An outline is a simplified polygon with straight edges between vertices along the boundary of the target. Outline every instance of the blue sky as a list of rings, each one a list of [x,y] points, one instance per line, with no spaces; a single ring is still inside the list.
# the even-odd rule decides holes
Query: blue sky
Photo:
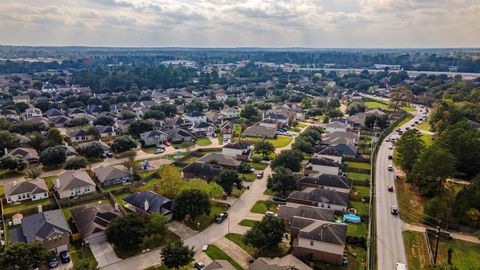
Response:
[[[52,0],[10,1],[0,0],[0,44],[17,45],[72,45],[95,46],[155,46],[220,47],[334,47],[358,48],[363,47],[480,47],[480,0],[293,0],[289,1],[275,0],[74,0]]]

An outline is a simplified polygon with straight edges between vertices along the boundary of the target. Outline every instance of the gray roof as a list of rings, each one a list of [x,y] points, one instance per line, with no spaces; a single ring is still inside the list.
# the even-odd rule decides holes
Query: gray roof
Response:
[[[343,176],[337,175],[323,174],[317,177],[302,177],[299,181],[300,185],[302,183],[306,183],[315,185],[320,186],[325,186],[334,187],[338,188],[351,189],[353,184],[352,180],[349,179]]]
[[[150,213],[157,212],[167,214],[171,212],[173,204],[171,200],[167,198],[148,190],[147,191],[137,192],[131,194],[125,198],[123,200],[129,204],[132,205],[138,209],[144,211],[145,201],[148,201],[149,207],[146,212]]]
[[[43,240],[50,236],[51,234],[56,233],[72,233],[67,223],[61,210],[57,209],[58,210],[53,210],[39,213],[29,216],[22,218],[22,228],[23,234],[27,243],[29,243],[35,240]]]
[[[11,155],[19,155],[23,157],[23,158],[27,160],[34,159],[38,159],[39,157],[38,153],[35,149],[31,148],[28,148],[21,147],[13,149],[8,153]]]
[[[119,215],[113,208],[110,204],[102,204],[98,205],[84,205],[74,208],[70,210],[72,215],[73,220],[83,239],[86,238],[92,234],[105,231],[106,228],[114,218],[118,217]]]
[[[323,157],[313,157],[309,159],[308,163],[316,165],[319,165],[333,167],[340,167],[341,165],[341,164],[330,159]]]
[[[289,254],[282,257],[271,258],[261,257],[259,258],[249,265],[249,270],[312,270],[312,268],[307,265],[293,255]]]
[[[275,137],[276,131],[275,129],[263,126],[257,125],[253,125],[255,126],[248,127],[243,133],[243,135],[247,136],[258,137],[262,137],[271,138]]]
[[[344,206],[348,206],[349,200],[349,193],[342,192],[338,192],[334,190],[331,190],[319,188],[306,188],[301,191],[295,191],[290,194],[288,198],[291,199],[296,199],[309,201],[321,203],[334,204]]]
[[[285,205],[280,206],[279,211],[279,216],[283,219],[290,219],[294,217],[302,217],[311,219],[322,220],[332,221],[334,217],[334,210],[329,209],[325,209],[301,204],[288,203]]]
[[[34,194],[48,192],[48,188],[44,180],[39,178],[38,178],[31,180],[18,183],[12,182],[9,183],[4,186],[4,192],[6,197],[25,193]]]
[[[235,149],[243,150],[250,149],[251,145],[249,142],[243,141],[239,141],[241,142],[233,143],[229,143],[222,148],[226,148]]]
[[[94,169],[94,171],[95,175],[100,182],[104,182],[108,180],[110,180],[122,178],[132,176],[132,175],[129,170],[125,168],[126,167],[119,165],[121,166],[101,166]]]
[[[302,229],[300,231],[298,235],[299,238],[304,238],[333,244],[340,245],[345,245],[346,241],[347,233],[347,225],[345,224],[329,222],[318,220],[313,223]]]
[[[107,151],[111,149],[111,147],[109,145],[102,141],[90,141],[92,142],[87,142],[81,143],[77,146],[80,148],[84,148],[86,147],[94,144],[99,146],[105,151]]]
[[[63,173],[59,175],[60,185],[59,192],[60,192],[74,188],[88,186],[88,185],[95,186],[94,182],[91,178],[86,171],[80,170],[68,170]]]
[[[206,266],[205,270],[234,270],[237,269],[233,267],[228,261],[224,260],[214,260],[207,266]]]
[[[197,160],[199,162],[207,163],[215,159],[218,163],[218,165],[230,167],[238,167],[241,163],[241,161],[237,160],[234,158],[230,156],[219,153],[211,153]]]

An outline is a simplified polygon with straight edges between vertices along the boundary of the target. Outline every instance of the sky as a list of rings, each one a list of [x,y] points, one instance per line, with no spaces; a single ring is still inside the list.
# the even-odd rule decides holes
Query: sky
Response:
[[[0,0],[0,45],[109,46],[134,47],[292,47],[337,48],[480,47],[480,0],[268,0],[48,0],[12,1]]]

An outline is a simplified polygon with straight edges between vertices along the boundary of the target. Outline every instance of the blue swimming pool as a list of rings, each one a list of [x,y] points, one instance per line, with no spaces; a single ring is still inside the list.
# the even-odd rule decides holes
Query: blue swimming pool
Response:
[[[361,223],[361,220],[360,216],[355,215],[351,214],[347,214],[345,215],[344,216],[344,221],[352,223]]]

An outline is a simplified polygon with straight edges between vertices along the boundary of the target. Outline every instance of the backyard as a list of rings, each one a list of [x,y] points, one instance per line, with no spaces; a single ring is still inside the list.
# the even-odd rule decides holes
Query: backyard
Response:
[[[366,170],[370,170],[370,165],[369,163],[361,162],[347,162],[349,161],[343,163],[348,167],[346,168],[352,168]]]
[[[368,215],[369,213],[369,204],[367,203],[360,202],[354,201],[350,201],[350,205],[357,210],[357,214],[360,215]]]
[[[279,243],[279,245],[275,248],[270,249],[259,253],[253,246],[244,243],[244,235],[240,234],[233,233],[229,233],[224,236],[244,250],[249,254],[254,257],[268,257],[272,258],[285,256],[288,251],[289,246],[287,243],[283,242]]]
[[[282,148],[287,146],[293,139],[292,137],[284,136],[277,136],[276,138],[272,139],[265,139],[265,141],[272,143],[275,148]],[[264,138],[254,137],[244,137],[241,139],[246,140],[248,140],[252,142],[256,142],[264,140],[262,139]]]
[[[362,173],[352,172],[348,172],[346,177],[350,179],[356,181],[354,180],[361,181],[369,181],[370,179],[370,174]]]
[[[367,237],[367,233],[368,227],[366,223],[363,222],[358,224],[348,223],[347,234],[347,235],[351,236],[360,237]]]
[[[18,212],[26,211],[27,210],[37,208],[39,204],[40,205],[45,206],[49,205],[53,205],[57,206],[55,201],[52,197],[48,197],[50,198],[34,201],[22,201],[21,203],[11,204],[5,204],[4,207],[4,214],[12,214]]]
[[[441,239],[439,243],[438,258],[438,263],[448,265],[448,250],[451,250],[451,264],[459,269],[480,269],[480,244],[477,244],[469,242],[454,239],[450,240]],[[430,242],[433,248],[435,245],[435,239],[430,236]]]
[[[376,101],[366,101],[365,103],[364,101],[364,106],[370,109],[382,108],[383,109],[388,109],[388,104],[383,103]]]

